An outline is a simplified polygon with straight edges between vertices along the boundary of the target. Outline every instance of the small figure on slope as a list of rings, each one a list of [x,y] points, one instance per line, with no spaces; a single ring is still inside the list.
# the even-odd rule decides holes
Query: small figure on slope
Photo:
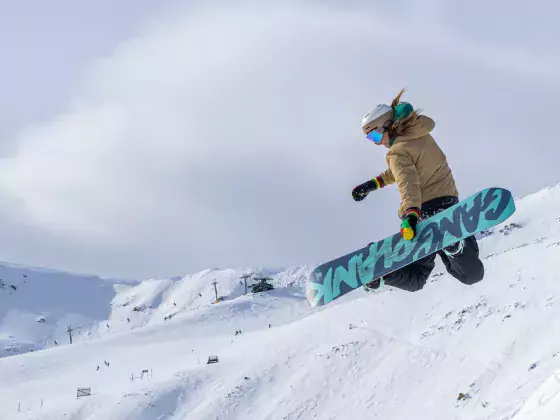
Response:
[[[355,201],[361,201],[371,192],[396,182],[401,198],[401,204],[398,214],[402,221],[400,230],[404,240],[412,240],[416,234],[416,226],[418,222],[452,206],[459,202],[458,193],[453,176],[443,152],[430,134],[436,124],[431,118],[422,115],[408,103],[400,101],[404,88],[389,105],[381,104],[365,115],[362,121],[362,130],[370,141],[377,145],[382,145],[388,148],[386,159],[389,168],[378,176],[355,187],[352,192],[352,196]],[[448,272],[462,283],[470,285],[482,280],[484,276],[484,267],[480,259],[477,242],[474,236],[458,242],[438,252]],[[436,254],[432,254],[408,266],[366,284],[363,289],[370,291],[377,289],[382,283],[408,291],[417,291],[422,289],[434,267]]]

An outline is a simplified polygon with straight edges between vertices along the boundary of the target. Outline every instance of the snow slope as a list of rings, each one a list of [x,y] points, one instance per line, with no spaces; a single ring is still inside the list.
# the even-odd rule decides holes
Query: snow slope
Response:
[[[0,358],[67,344],[69,340],[68,325],[73,328],[73,342],[96,339],[111,333],[127,331],[149,325],[162,324],[176,315],[208,307],[215,302],[215,291],[211,283],[216,279],[219,296],[232,300],[244,294],[244,287],[239,278],[243,271],[211,269],[172,279],[152,279],[141,282],[104,279],[94,276],[79,275],[41,268],[28,268],[3,262],[0,266]],[[260,269],[250,270],[257,274],[271,276],[278,287],[290,287],[296,284],[303,286],[309,267],[299,267],[286,270],[270,270]]]
[[[110,304],[116,293],[113,287],[115,280],[101,279],[96,276],[77,275],[47,269],[22,267],[14,264],[0,263],[0,358],[53,346],[56,341],[59,345],[68,341],[67,325],[76,328],[73,339],[78,340],[89,336],[91,329],[96,329],[99,322],[106,320],[111,314]]]
[[[244,271],[210,270],[174,279],[150,280],[137,285],[116,285],[107,320],[95,337],[68,345],[0,359],[0,419],[176,419],[403,419],[548,420],[560,418],[560,218],[554,210],[560,206],[560,187],[552,187],[517,201],[517,212],[506,224],[486,233],[480,243],[487,273],[483,282],[467,287],[446,274],[439,263],[425,288],[414,294],[388,288],[375,295],[356,291],[324,307],[311,309],[305,300],[302,280],[311,267],[272,272],[277,289],[270,292],[245,296],[238,278]],[[77,388],[91,387],[92,396],[76,398]],[[226,299],[216,304],[212,281],[218,280],[218,294]],[[219,363],[207,364],[209,355],[219,357]]]

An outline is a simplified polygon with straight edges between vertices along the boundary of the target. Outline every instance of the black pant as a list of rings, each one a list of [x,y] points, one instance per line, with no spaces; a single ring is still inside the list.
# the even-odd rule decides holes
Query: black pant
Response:
[[[462,252],[452,257],[448,256],[442,251],[426,256],[426,257],[383,277],[385,284],[394,287],[413,292],[422,289],[435,266],[436,253],[440,256],[448,272],[459,281],[465,284],[470,285],[478,282],[484,278],[484,267],[482,262],[479,258],[479,250],[477,242],[474,236],[464,239],[464,247]],[[454,205],[459,202],[458,197],[448,196],[434,199],[422,204],[421,215],[423,219],[430,217],[439,212]]]

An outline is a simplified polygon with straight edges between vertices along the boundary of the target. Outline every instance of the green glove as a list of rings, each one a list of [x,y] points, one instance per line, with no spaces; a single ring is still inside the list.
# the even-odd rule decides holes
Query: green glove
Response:
[[[416,235],[416,227],[418,222],[420,218],[420,210],[415,207],[407,209],[403,217],[400,230],[402,237],[406,240],[412,240]]]

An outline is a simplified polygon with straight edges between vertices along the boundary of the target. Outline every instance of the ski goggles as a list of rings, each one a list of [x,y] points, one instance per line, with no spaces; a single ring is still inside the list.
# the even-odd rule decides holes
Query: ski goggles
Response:
[[[386,130],[386,128],[382,126],[383,127],[378,127],[373,130],[369,133],[366,135],[367,139],[377,144],[381,143],[384,134]]]

